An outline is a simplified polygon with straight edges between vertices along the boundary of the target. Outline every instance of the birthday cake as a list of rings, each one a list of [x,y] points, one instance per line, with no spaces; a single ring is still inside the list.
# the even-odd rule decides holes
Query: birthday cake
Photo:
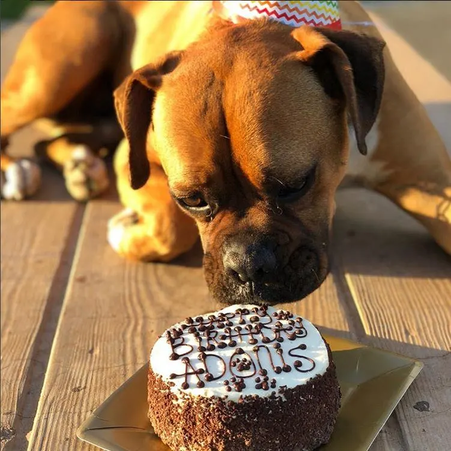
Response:
[[[149,417],[155,431],[166,445],[176,451],[245,451],[303,451],[312,450],[329,441],[340,406],[340,391],[329,347],[315,327],[308,321],[290,312],[263,306],[235,305],[216,312],[186,319],[165,331],[155,344],[150,355],[148,387]]]

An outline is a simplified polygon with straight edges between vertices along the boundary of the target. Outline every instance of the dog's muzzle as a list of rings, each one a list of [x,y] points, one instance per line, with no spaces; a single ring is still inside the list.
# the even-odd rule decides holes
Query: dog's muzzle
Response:
[[[269,282],[277,266],[277,261],[273,246],[263,242],[247,242],[243,239],[238,239],[227,245],[223,253],[223,265],[225,273],[240,283],[262,283]]]
[[[219,264],[215,264],[216,258],[211,254],[206,254],[205,261],[206,279],[215,298],[219,301],[226,304],[244,303],[271,304],[296,301],[304,297],[319,285],[324,277],[318,252],[312,247],[305,245],[299,246],[291,251],[286,243],[282,245],[276,237],[259,237],[250,233],[232,236],[227,238],[222,245],[221,259]]]

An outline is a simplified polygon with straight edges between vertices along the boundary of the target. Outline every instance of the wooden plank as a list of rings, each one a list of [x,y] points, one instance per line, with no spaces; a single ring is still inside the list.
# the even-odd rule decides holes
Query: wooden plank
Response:
[[[82,267],[90,269],[100,279],[83,289],[74,287],[78,276],[74,275],[71,292],[66,301],[66,306],[60,325],[60,331],[51,363],[51,369],[47,378],[31,445],[33,449],[53,449],[59,445],[71,450],[82,445],[74,443],[73,431],[87,414],[77,407],[77,393],[83,393],[83,402],[92,405],[87,411],[91,410],[98,404],[90,401],[95,396],[100,401],[138,367],[146,359],[149,348],[158,331],[142,331],[143,327],[137,315],[144,312],[143,300],[139,301],[142,289],[136,290],[136,280],[144,283],[147,274],[148,282],[155,282],[156,292],[152,289],[150,294],[157,299],[167,293],[169,300],[185,285],[189,287],[188,280],[181,282],[182,272],[175,278],[167,273],[168,265],[134,265],[123,262],[119,264],[119,268],[111,272],[117,282],[117,294],[128,286],[133,301],[129,302],[122,296],[115,305],[108,301],[104,311],[100,298],[95,300],[93,307],[83,302],[81,306],[75,307],[77,294],[92,295],[93,290],[102,290],[106,293],[111,293],[112,289],[93,263],[101,264],[106,260],[110,266],[115,257],[112,253],[108,258],[103,253],[103,260],[95,259],[90,253],[88,244],[98,246],[98,241],[89,241],[80,252],[80,256],[85,255]],[[324,327],[347,333],[348,329],[359,329],[359,319],[356,324],[349,325],[345,315],[356,316],[352,305],[345,299],[349,297],[348,289],[342,275],[339,270],[334,274],[339,283],[335,284],[333,279],[329,278],[323,288],[299,305],[299,312]],[[122,330],[121,342],[106,348],[109,337],[107,325],[97,335],[104,337],[98,346],[110,350],[116,351],[116,355],[100,356],[95,364],[86,364],[84,352],[90,355],[94,354],[94,346],[80,350],[79,344],[88,343],[87,336],[95,336],[96,331],[95,324],[102,312],[106,314],[107,324],[113,325],[114,337]],[[111,205],[102,205],[103,212],[90,212],[90,222],[97,222],[97,227],[86,222],[86,229],[92,232],[104,228],[106,219],[113,213]],[[404,449],[393,444],[400,444],[401,439],[394,434],[383,433],[373,449]],[[157,318],[159,331],[179,318],[170,309]],[[73,377],[72,369],[80,379],[86,372],[93,371],[92,379],[88,389],[81,385],[72,386],[73,392],[68,393],[69,387],[78,380]],[[132,340],[127,344],[126,337],[137,330],[141,336],[132,348]],[[122,319],[125,311],[132,320],[133,330],[125,328]],[[397,432],[398,427],[394,416],[389,422],[389,428]],[[50,428],[57,433],[58,437],[44,437]],[[196,267],[197,272],[194,276],[195,283],[202,279],[200,270]],[[189,306],[183,306],[183,316],[199,311],[196,306],[191,313],[185,311]],[[156,326],[153,321],[155,310],[148,315],[150,325]],[[122,370],[112,377],[110,370],[116,366]],[[62,413],[65,404],[72,407],[72,413]],[[87,283],[83,271],[78,283]],[[87,331],[82,330],[85,319],[90,326]],[[76,345],[74,352],[80,355],[69,355],[71,347]],[[97,373],[96,367],[100,369],[100,373],[107,379],[106,383]],[[113,378],[113,387],[108,387],[108,377]],[[208,300],[204,300],[205,311],[210,309]],[[76,321],[71,317],[74,313],[80,315]],[[134,363],[137,357],[144,359],[138,364]],[[81,272],[79,264],[74,274]],[[340,294],[341,304],[335,301]],[[126,282],[129,277],[135,282]],[[360,322],[360,326],[364,331],[364,324]],[[160,277],[155,276],[161,270]],[[162,289],[158,289],[163,280]],[[67,425],[60,431],[61,425]],[[208,297],[204,288],[204,296]],[[324,304],[324,296],[328,300]],[[81,368],[77,368],[77,364],[81,364]],[[187,298],[183,292],[182,297]]]
[[[435,1],[432,5],[430,1],[418,1],[412,2],[394,1],[388,2],[384,0],[380,1],[365,1],[361,2],[366,9],[376,14],[391,28],[395,30],[409,45],[413,49],[430,63],[451,82],[451,59],[443,57],[443,52],[445,48],[450,48],[451,44],[451,28],[446,26],[437,26],[443,23],[443,20],[451,16],[451,2]]]
[[[397,410],[398,418],[408,449],[413,451],[434,450],[449,450],[451,441],[450,421],[451,403],[451,355],[448,351],[440,356],[423,359],[425,366],[417,381],[409,391]]]
[[[349,190],[338,193],[339,211],[336,220],[337,233],[343,237],[338,244],[347,280],[361,317],[366,334],[374,337],[378,336],[385,337],[381,332],[393,334],[399,345],[393,344],[393,351],[401,352],[405,343],[413,346],[440,349],[451,343],[450,317],[451,286],[449,257],[437,246],[422,227],[387,200],[376,194],[359,190]],[[430,357],[430,351],[421,352],[421,347],[412,357]]]
[[[288,309],[310,320],[323,332],[349,339],[356,339],[360,334],[360,330],[358,325],[354,324],[352,316],[347,309],[347,304],[346,293],[341,290],[338,282],[340,278],[340,268],[333,268],[333,272],[328,277],[321,287],[305,299],[294,304],[284,304],[283,308]]]
[[[356,191],[348,191],[339,194],[339,214],[336,221],[338,232],[347,238],[340,242],[341,249],[340,253],[347,280],[367,336],[365,340],[369,344],[423,360],[425,368],[401,402],[396,411],[398,421],[403,431],[404,440],[408,450],[445,449],[451,440],[449,425],[449,410],[451,406],[451,398],[449,390],[450,376],[449,372],[451,343],[450,325],[451,321],[451,266],[448,258],[435,244],[421,226],[378,195]],[[413,407],[420,401],[428,401],[431,411],[420,412]]]
[[[449,427],[449,413],[451,406],[449,355],[451,348],[451,267],[449,258],[439,249],[421,226],[380,196],[360,191],[348,191],[338,195],[339,212],[336,222],[336,233],[345,238],[339,242],[341,260],[346,279],[367,336],[367,343],[424,360],[425,368],[396,409],[396,417],[391,419],[401,426],[402,438],[398,437],[399,446],[383,445],[381,449],[436,450],[448,449],[451,438]],[[370,15],[381,31],[401,72],[424,105],[447,147],[451,152],[451,133],[449,129],[451,118],[451,84],[429,61],[436,63],[444,48],[433,44],[436,34],[427,32],[431,25],[424,16],[427,7],[426,2],[421,2],[413,8],[401,2],[391,5],[374,2],[380,5]],[[423,29],[421,45],[410,46],[407,42],[417,42],[417,29],[410,24],[420,19]],[[398,33],[399,26],[393,14],[408,16],[401,28],[402,38]],[[385,24],[378,13],[397,26],[396,32]],[[440,21],[433,21],[436,30],[443,28]],[[450,75],[446,63],[440,66],[444,73]],[[416,404],[425,400],[428,404]]]
[[[1,233],[2,306],[1,310],[2,350],[1,418],[0,449],[22,450],[27,448],[26,434],[31,430],[46,367],[67,280],[83,208],[70,201],[61,178],[56,172],[46,169],[43,174],[43,187],[33,201],[22,203],[2,203]],[[8,25],[6,33],[2,22],[1,65],[2,79],[12,59],[19,41],[31,23],[43,12],[43,8],[32,8],[24,21]],[[11,155],[32,156],[33,143],[42,136],[28,127],[13,138],[10,150]]]
[[[38,450],[68,449],[73,450],[91,448],[76,439],[75,431],[85,418],[115,389],[120,385],[148,360],[148,353],[159,333],[174,322],[190,315],[209,310],[212,306],[203,279],[199,249],[173,264],[143,264],[127,262],[116,255],[106,242],[105,236],[107,220],[120,209],[119,204],[106,201],[96,201],[88,205],[76,262],[71,278],[34,426],[29,449]]]
[[[409,451],[405,443],[399,423],[396,415],[392,414],[380,432],[370,448],[370,451]]]
[[[445,72],[449,75],[451,68],[450,59],[445,57],[447,47],[446,43],[448,38],[444,38],[444,30],[447,29],[446,15],[442,15],[442,21],[434,22],[434,29],[439,31],[440,35],[445,41],[437,45],[435,32],[429,33],[432,21],[424,23],[422,14],[426,8],[433,9],[429,2],[415,2],[424,4],[422,8],[414,8],[407,2],[377,2],[380,3],[396,3],[396,8],[399,12],[404,8],[405,25],[402,29],[403,37],[397,31],[389,27],[378,14],[370,9],[369,14],[386,41],[392,55],[401,73],[418,98],[423,104],[437,130],[441,135],[448,150],[451,151],[451,134],[449,128],[451,113],[451,84],[447,78],[435,68],[431,61],[436,62],[439,57],[448,68]],[[421,50],[409,45],[409,41],[417,41],[419,36],[417,28],[411,24],[417,21],[422,21]],[[443,5],[438,8],[451,9],[451,3],[442,1]],[[426,55],[425,59],[419,52]],[[427,17],[432,15],[426,13]]]
[[[51,324],[61,304],[74,244],[72,239],[76,234],[76,226],[79,213],[78,206],[72,203],[52,203],[30,202],[21,204],[9,203],[2,205],[1,263],[2,279],[1,343],[2,363],[1,405],[2,449],[19,449],[31,427],[47,361],[50,352],[51,340],[56,324]]]
[[[365,332],[342,268],[340,258],[333,259],[331,273],[321,287],[304,300],[293,305],[285,304],[284,308],[290,309],[314,322],[319,328],[321,332],[353,340],[362,341],[365,337]],[[398,420],[395,415],[392,415],[372,445],[371,451],[407,451]],[[339,252],[339,243],[346,239],[348,232],[346,228],[340,228],[334,232],[333,247],[333,252]]]
[[[187,316],[216,309],[210,298],[203,277],[201,266],[201,251],[199,247],[173,264],[142,264],[126,262],[113,253],[104,240],[105,226],[108,219],[119,210],[119,204],[96,200],[88,205],[76,265],[73,271],[58,330],[30,444],[30,449],[92,449],[75,438],[76,427],[116,388],[120,385],[147,361],[150,349],[158,334],[173,323]],[[330,278],[323,288],[299,306],[300,311],[314,321],[329,328],[346,333],[348,327]]]

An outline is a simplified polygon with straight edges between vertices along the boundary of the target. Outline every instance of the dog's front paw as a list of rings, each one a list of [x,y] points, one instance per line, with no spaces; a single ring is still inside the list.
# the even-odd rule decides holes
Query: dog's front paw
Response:
[[[108,232],[107,239],[112,248],[120,255],[128,260],[148,262],[167,262],[172,260],[193,247],[198,238],[198,230],[193,223],[191,228],[175,228],[181,224],[176,221],[172,221],[161,215],[153,214],[147,211],[148,216],[142,216],[134,210],[128,208],[111,218],[108,224]]]
[[[6,170],[1,172],[1,197],[8,200],[14,200],[19,201],[31,196],[37,191],[40,185],[41,177],[41,170],[37,164],[29,160],[23,159],[19,159],[9,164]]]
[[[124,253],[123,245],[125,236],[129,228],[138,222],[138,217],[137,213],[130,209],[124,209],[119,213],[111,218],[108,223],[108,233],[107,238],[109,243],[114,250],[120,254]]]
[[[107,169],[104,161],[100,158],[94,155],[86,146],[80,145],[72,152],[72,158],[65,163],[63,168],[63,172],[67,189],[71,195],[75,200],[83,202],[93,198],[101,194],[108,188],[109,184]]]

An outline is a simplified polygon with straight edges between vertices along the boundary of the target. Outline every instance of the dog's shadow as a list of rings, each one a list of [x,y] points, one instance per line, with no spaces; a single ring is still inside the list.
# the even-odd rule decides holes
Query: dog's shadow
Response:
[[[199,239],[192,249],[188,252],[180,256],[169,264],[179,266],[190,268],[198,268],[202,267],[203,255],[203,250],[200,241]]]
[[[360,189],[340,191],[337,196],[337,211],[334,223],[332,251],[335,266],[341,266],[341,270],[347,274],[405,278],[440,278],[449,279],[451,267],[451,258],[439,247],[428,233],[419,223],[382,196],[378,194]]]

